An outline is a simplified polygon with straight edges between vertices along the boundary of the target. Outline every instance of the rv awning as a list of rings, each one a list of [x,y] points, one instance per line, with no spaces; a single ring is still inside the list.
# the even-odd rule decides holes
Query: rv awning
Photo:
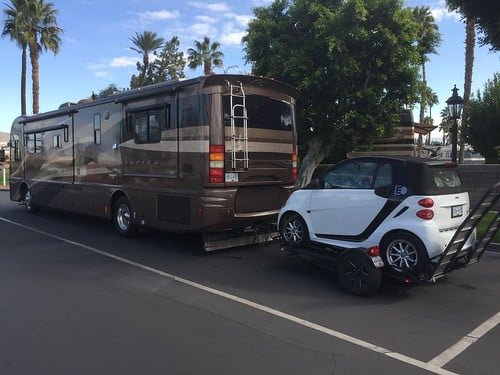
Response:
[[[439,127],[437,126],[429,125],[427,124],[415,123],[414,126],[415,133],[425,135],[429,134],[431,132],[437,128]]]

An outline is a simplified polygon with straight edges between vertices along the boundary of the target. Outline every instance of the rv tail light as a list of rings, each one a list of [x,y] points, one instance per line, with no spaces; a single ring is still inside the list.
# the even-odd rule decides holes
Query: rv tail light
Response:
[[[424,209],[416,212],[416,215],[420,218],[424,220],[432,220],[434,216],[434,211],[429,209]]]
[[[370,247],[367,252],[369,256],[373,257],[380,256],[380,249],[378,245],[372,247]]]
[[[209,154],[209,183],[224,183],[224,145],[210,145]]]
[[[297,153],[296,148],[294,148],[291,157],[292,163],[292,167],[291,174],[292,182],[295,182],[297,179],[298,170],[297,167]]]
[[[420,200],[419,199],[418,204],[421,206],[427,208],[432,208],[434,205],[434,201],[430,198],[424,198]]]

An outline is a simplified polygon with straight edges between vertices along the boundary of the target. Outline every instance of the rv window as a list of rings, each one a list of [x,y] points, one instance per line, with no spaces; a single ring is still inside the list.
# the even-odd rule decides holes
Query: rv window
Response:
[[[180,122],[180,127],[187,127],[198,126],[200,125],[199,112],[199,96],[191,96],[189,97],[185,97],[180,100],[181,117]]]
[[[161,110],[159,109],[141,112],[133,113],[130,118],[130,122],[134,133],[134,138],[136,143],[152,143],[159,142],[161,138]]]
[[[101,142],[101,115],[99,114],[95,114],[94,117],[94,143],[96,144],[100,144]]]
[[[248,127],[263,129],[293,131],[293,121],[292,108],[291,104],[269,97],[254,95],[247,95],[245,98],[248,121]],[[231,123],[231,113],[230,96],[224,96],[223,102],[224,112],[224,124],[228,127]],[[238,117],[243,115],[243,110],[241,106],[241,99],[235,98],[233,105],[234,107],[232,115]],[[241,126],[243,121],[235,121],[235,126]]]
[[[41,138],[42,133],[33,133],[25,135],[25,139],[26,151],[31,154],[36,153],[40,153],[42,148],[42,136]]]
[[[20,161],[20,156],[19,141],[19,137],[17,134],[13,134],[11,137],[10,146],[11,147],[10,151],[11,159],[14,161]]]
[[[62,147],[61,140],[61,135],[54,135],[53,138],[53,148],[60,148]]]

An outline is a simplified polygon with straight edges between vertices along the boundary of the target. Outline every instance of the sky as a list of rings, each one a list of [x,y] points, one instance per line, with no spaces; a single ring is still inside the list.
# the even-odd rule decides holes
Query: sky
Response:
[[[216,68],[214,73],[250,73],[251,67],[245,64],[245,57],[241,40],[253,15],[253,9],[257,6],[269,5],[271,0],[87,0],[50,0],[58,11],[58,25],[64,30],[60,52],[55,56],[50,52],[45,52],[40,59],[40,112],[55,110],[62,103],[78,101],[113,84],[120,88],[129,88],[131,74],[137,74],[136,63],[141,57],[129,47],[133,46],[130,40],[136,32],[151,31],[168,40],[175,36],[180,39],[182,52],[194,46],[194,40],[202,40],[204,36],[221,43],[221,50],[224,54],[224,68]],[[405,0],[405,6],[429,6],[442,35],[442,41],[437,54],[431,56],[426,66],[428,86],[438,95],[439,104],[433,107],[431,114],[437,124],[441,123],[439,114],[455,83],[460,90],[458,94],[463,95],[465,26],[458,15],[447,11],[444,0]],[[21,51],[14,42],[5,37],[0,39],[0,132],[9,132],[12,122],[20,113],[20,79]],[[500,54],[491,53],[486,46],[480,47],[476,44],[472,91],[482,90],[487,80],[492,78],[495,72],[500,72]],[[30,70],[28,73],[27,109],[29,114],[32,107]],[[202,75],[202,69],[192,70],[186,67],[185,72],[188,79]],[[3,0],[1,6],[3,10],[10,0]],[[414,118],[418,121],[418,106]]]

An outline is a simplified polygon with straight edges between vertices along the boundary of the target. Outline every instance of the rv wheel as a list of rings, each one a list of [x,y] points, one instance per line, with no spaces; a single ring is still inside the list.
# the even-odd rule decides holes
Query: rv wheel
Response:
[[[31,213],[35,213],[39,211],[39,207],[33,203],[33,197],[32,193],[30,189],[27,189],[27,190],[24,195],[23,200],[23,202],[25,206],[27,212]]]
[[[118,233],[124,237],[128,237],[133,236],[136,232],[136,227],[132,221],[132,213],[129,201],[125,196],[121,196],[115,203],[113,207],[113,220],[114,226]]]

